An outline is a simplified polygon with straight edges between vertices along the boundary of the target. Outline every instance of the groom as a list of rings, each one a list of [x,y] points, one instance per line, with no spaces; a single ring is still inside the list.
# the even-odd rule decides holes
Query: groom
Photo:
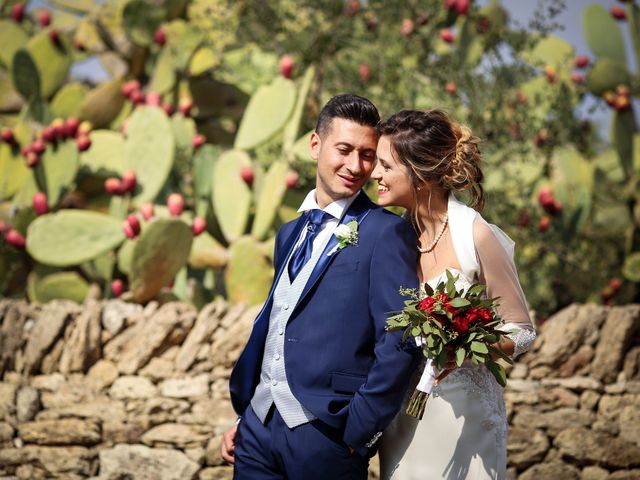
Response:
[[[309,193],[299,209],[302,214],[298,219],[284,225],[277,234],[274,253],[275,279],[265,305],[254,322],[253,331],[231,375],[230,386],[233,407],[241,417],[238,423],[223,435],[222,455],[234,465],[234,480],[291,479],[366,479],[369,459],[375,453],[374,444],[400,408],[410,375],[416,363],[416,352],[402,345],[400,334],[385,333],[386,314],[405,306],[398,287],[417,287],[417,254],[415,234],[406,222],[372,203],[361,189],[375,166],[376,158],[378,111],[369,100],[353,95],[340,95],[331,99],[322,110],[310,142],[311,155],[317,162],[316,188]]]

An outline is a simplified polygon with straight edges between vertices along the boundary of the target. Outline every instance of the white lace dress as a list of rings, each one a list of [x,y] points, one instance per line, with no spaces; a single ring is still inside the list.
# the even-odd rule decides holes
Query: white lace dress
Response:
[[[462,366],[449,374],[433,391],[427,403],[423,419],[418,420],[405,414],[406,403],[380,440],[379,449],[382,480],[416,480],[505,479],[506,472],[507,421],[502,389],[486,367],[466,361]],[[480,215],[451,196],[449,203],[449,227],[454,248],[461,269],[448,269],[459,276],[456,285],[458,289],[467,289],[475,280],[487,284],[487,294],[491,297],[500,297],[499,311],[505,323],[502,328],[515,331],[509,336],[515,343],[515,357],[527,350],[535,338],[535,331],[529,318],[525,299],[519,284],[513,258],[513,242],[498,228],[485,222]],[[427,282],[433,289],[447,274],[443,273]],[[417,370],[407,395],[412,393],[423,369]]]

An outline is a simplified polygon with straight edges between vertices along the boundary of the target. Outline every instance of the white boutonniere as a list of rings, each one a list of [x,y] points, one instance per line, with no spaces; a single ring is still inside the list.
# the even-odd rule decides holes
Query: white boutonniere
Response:
[[[334,234],[338,241],[338,244],[326,255],[330,256],[336,252],[350,245],[358,245],[358,223],[355,219],[346,224],[341,224],[335,229]]]

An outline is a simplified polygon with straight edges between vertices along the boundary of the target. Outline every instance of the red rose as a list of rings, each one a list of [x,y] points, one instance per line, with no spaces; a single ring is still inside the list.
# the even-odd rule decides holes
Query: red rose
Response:
[[[445,308],[447,312],[448,312],[452,315],[455,315],[458,310],[458,308],[452,306],[449,302],[445,302],[444,305]]]
[[[452,323],[454,330],[460,334],[463,334],[467,332],[472,321],[469,315],[467,314],[465,315],[459,315],[453,318],[453,322]]]
[[[488,324],[486,323],[490,323],[493,319],[493,313],[491,309],[489,308],[483,308],[485,309],[480,309],[479,314],[482,318],[483,323]]]
[[[435,302],[434,298],[430,297],[428,297],[424,299],[415,307],[419,310],[422,310],[427,312],[431,312],[435,303]]]

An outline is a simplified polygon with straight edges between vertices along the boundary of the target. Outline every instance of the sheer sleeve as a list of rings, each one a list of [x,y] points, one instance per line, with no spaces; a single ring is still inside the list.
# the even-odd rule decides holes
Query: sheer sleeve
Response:
[[[498,301],[498,310],[504,322],[503,329],[513,331],[507,336],[515,343],[514,357],[526,352],[536,338],[536,333],[530,318],[524,293],[520,285],[512,253],[505,248],[490,225],[478,215],[474,221],[473,228],[474,243],[480,266],[479,280],[487,286],[487,293],[489,297],[501,297]]]

